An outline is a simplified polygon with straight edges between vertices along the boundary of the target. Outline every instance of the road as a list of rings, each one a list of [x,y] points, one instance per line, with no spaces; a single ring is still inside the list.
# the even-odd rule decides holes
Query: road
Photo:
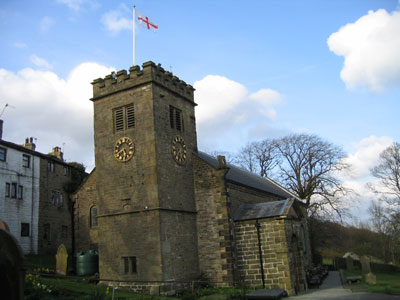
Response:
[[[400,295],[390,295],[373,293],[361,292],[353,292],[349,289],[343,287],[341,283],[340,277],[338,271],[330,271],[328,276],[320,287],[319,289],[310,289],[307,293],[300,295],[287,298],[285,299],[302,300],[400,300]]]

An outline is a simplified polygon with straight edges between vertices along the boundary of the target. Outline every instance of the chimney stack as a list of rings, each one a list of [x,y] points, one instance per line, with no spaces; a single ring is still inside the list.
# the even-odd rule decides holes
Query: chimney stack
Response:
[[[31,150],[35,151],[36,147],[36,146],[33,141],[33,137],[29,137],[31,138],[26,138],[25,141],[24,147]]]
[[[61,150],[61,149],[62,148],[57,146],[53,148],[51,153],[48,154],[52,156],[53,156],[61,160],[61,161],[65,161],[63,159],[63,154]]]

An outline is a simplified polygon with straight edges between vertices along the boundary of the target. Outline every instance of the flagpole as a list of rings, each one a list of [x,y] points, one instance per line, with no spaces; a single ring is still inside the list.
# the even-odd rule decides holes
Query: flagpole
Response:
[[[135,66],[135,24],[136,20],[135,15],[135,5],[133,5],[133,66]]]

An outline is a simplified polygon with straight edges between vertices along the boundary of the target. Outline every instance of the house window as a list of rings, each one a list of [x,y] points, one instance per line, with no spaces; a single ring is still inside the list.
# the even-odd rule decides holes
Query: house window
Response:
[[[23,154],[23,167],[28,168],[30,168],[30,158],[32,158],[28,155]]]
[[[55,170],[55,163],[51,161],[48,161],[48,170],[49,172],[53,172],[54,174]]]
[[[183,126],[182,111],[172,106],[170,106],[170,112],[169,110],[170,118],[170,127],[173,128],[177,129],[179,131],[183,131]]]
[[[69,167],[65,166],[64,167],[64,176],[69,176],[70,175],[70,171]]]
[[[11,186],[11,192],[10,194],[11,198],[16,198],[17,196],[17,183],[12,183]]]
[[[30,234],[30,227],[29,225],[31,224],[27,223],[21,223],[21,236],[24,237],[28,237]]]
[[[124,274],[132,274],[137,273],[137,266],[136,257],[132,256],[130,257],[122,257],[124,270]]]
[[[17,197],[20,201],[21,200],[23,199],[23,186],[19,185],[18,184]]]
[[[43,239],[47,241],[50,241],[51,240],[50,229],[50,224],[44,224],[44,232]]]
[[[10,183],[6,183],[5,190],[5,197],[10,197],[11,193],[10,194],[11,190],[11,186]]]
[[[63,196],[61,192],[57,190],[53,190],[55,191],[52,191],[52,202],[54,206],[58,207],[62,207],[63,203]]]
[[[5,148],[0,147],[0,161],[6,161],[6,159],[7,149]]]
[[[135,127],[135,116],[134,107],[133,103],[132,103],[125,106],[114,109],[113,111],[114,131],[116,132],[121,131]]]
[[[98,213],[97,208],[96,206],[92,206],[90,209],[90,227],[94,227],[98,226],[98,222],[97,217]]]

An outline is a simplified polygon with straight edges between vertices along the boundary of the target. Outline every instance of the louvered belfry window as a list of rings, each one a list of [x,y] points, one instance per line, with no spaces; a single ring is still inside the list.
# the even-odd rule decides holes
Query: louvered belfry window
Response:
[[[170,124],[171,128],[175,128],[176,129],[179,131],[183,131],[183,126],[182,111],[172,106],[170,106],[169,115],[170,113]]]
[[[136,127],[135,126],[135,120],[134,107],[133,103],[117,108],[116,107],[113,111],[114,127],[114,131],[117,132]]]

